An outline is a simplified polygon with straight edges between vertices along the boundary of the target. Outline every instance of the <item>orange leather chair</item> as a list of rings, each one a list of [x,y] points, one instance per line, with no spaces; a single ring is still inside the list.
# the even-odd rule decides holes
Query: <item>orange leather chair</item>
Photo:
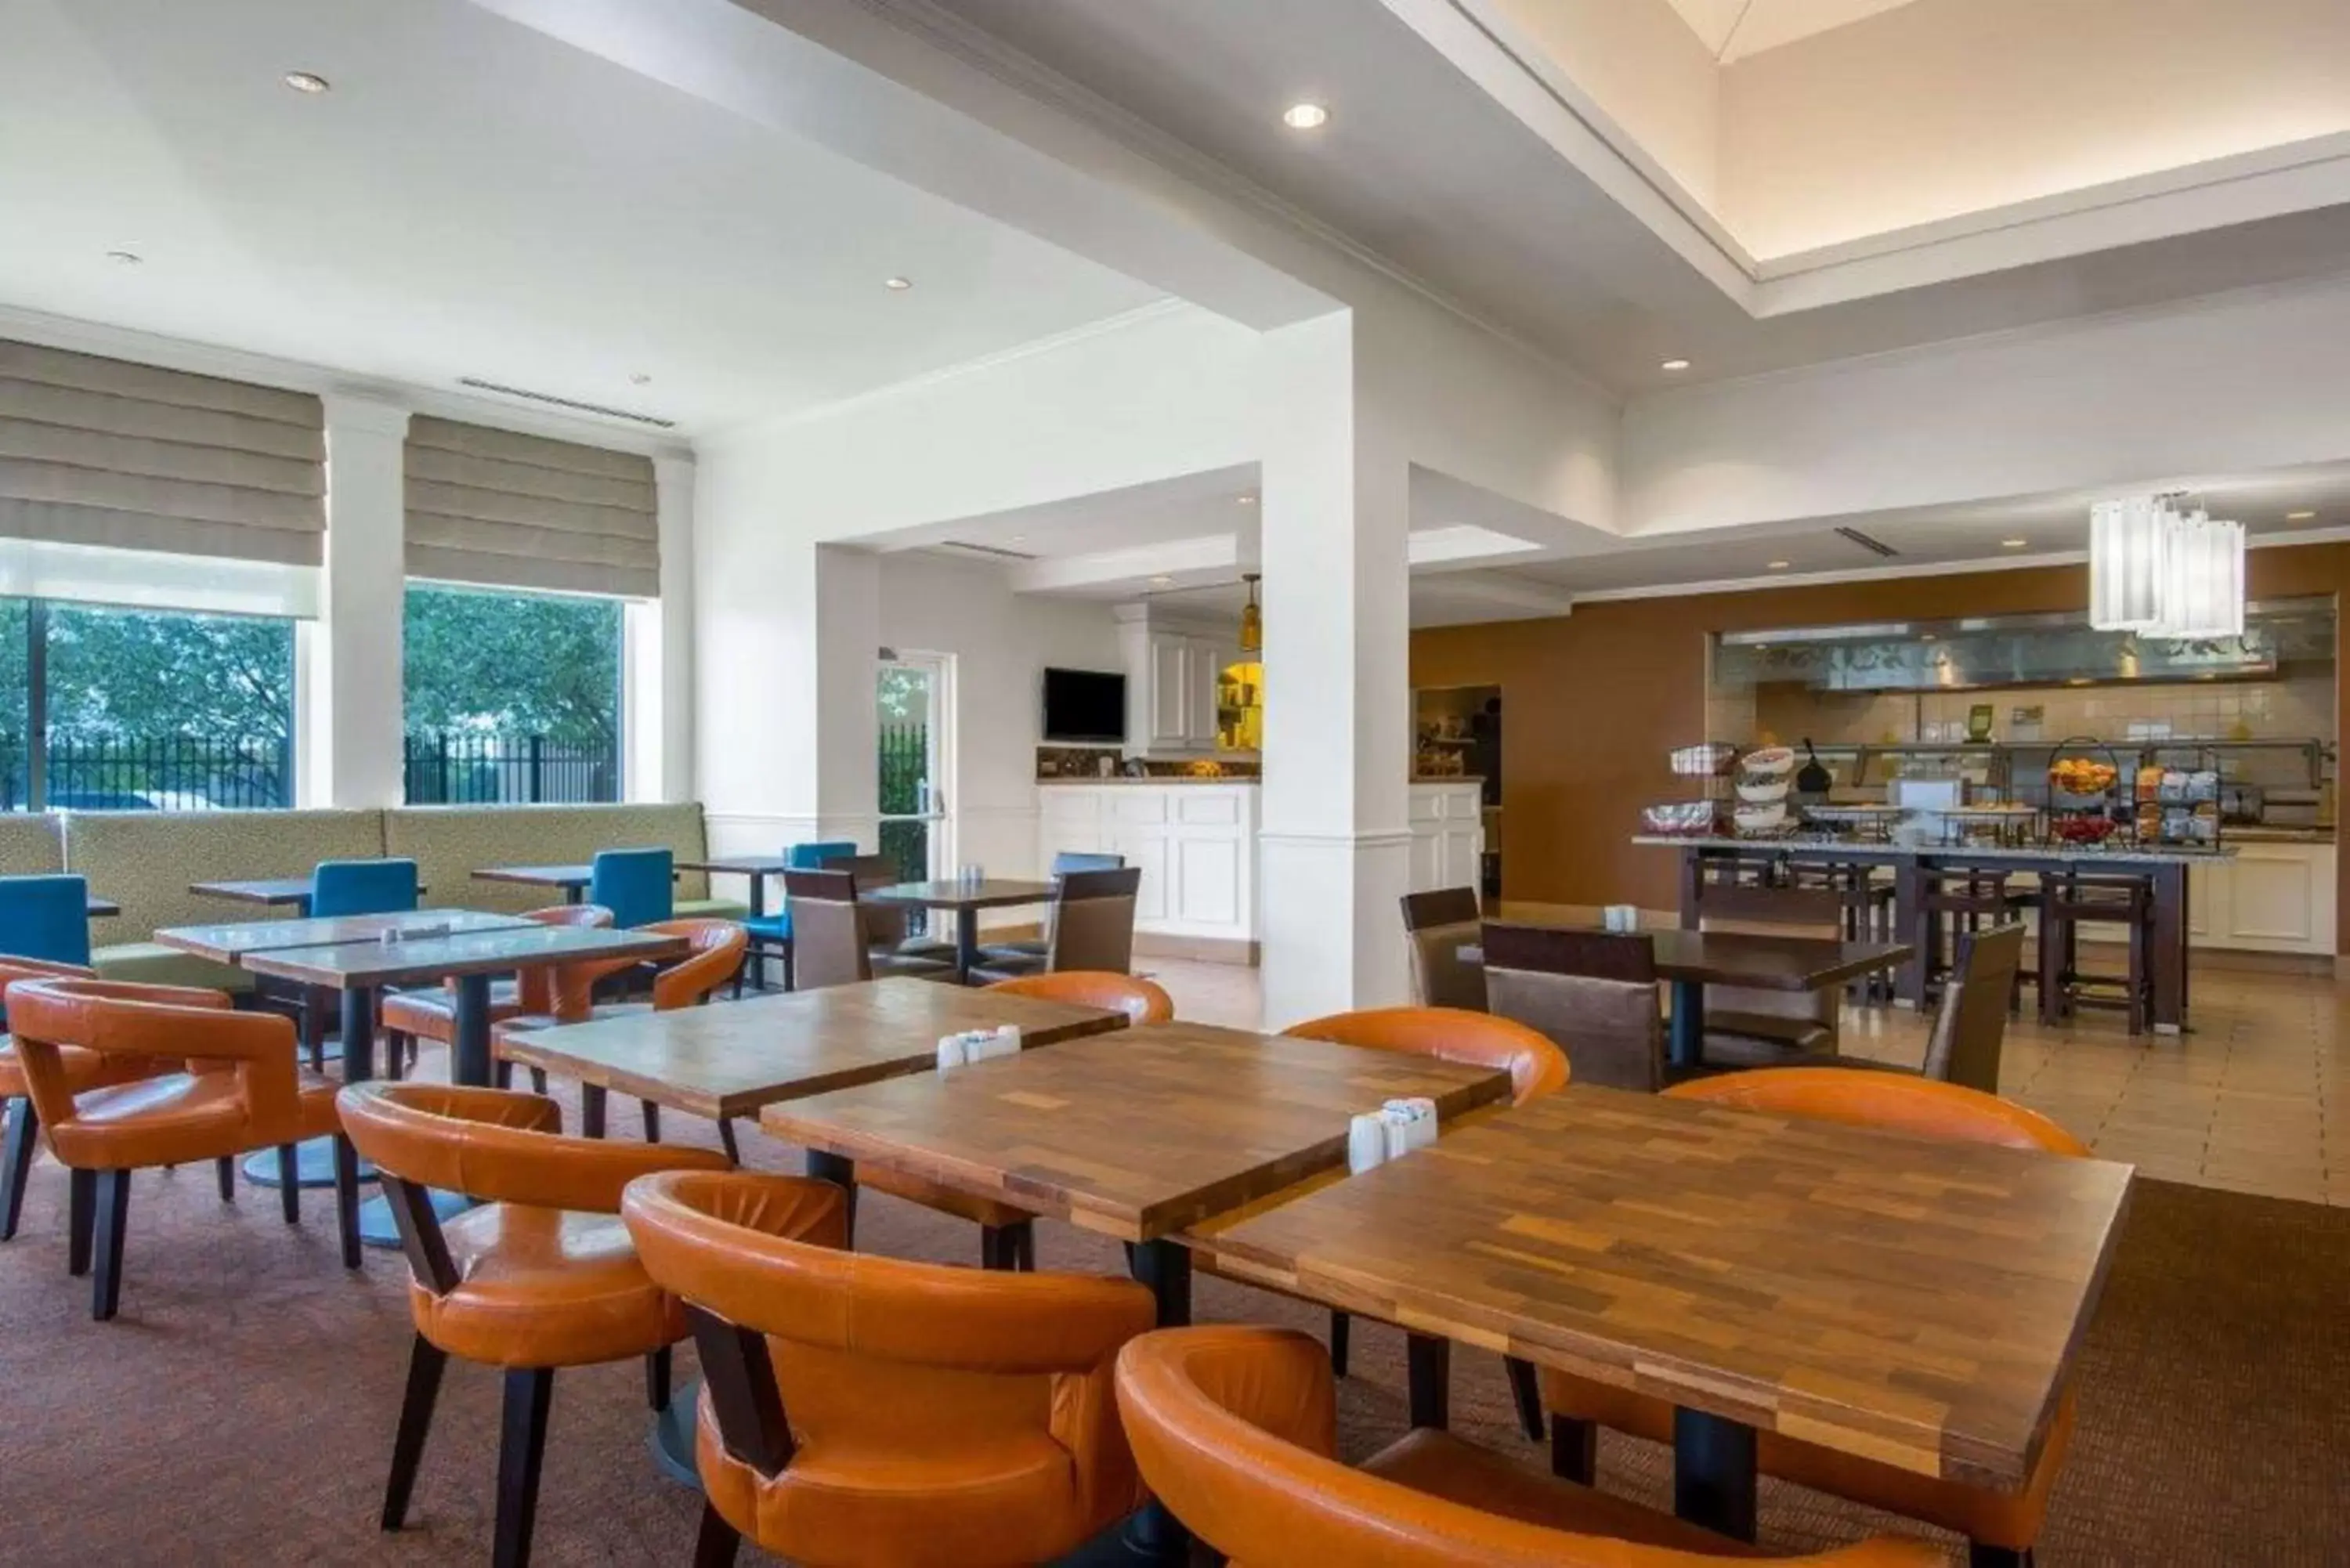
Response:
[[[130,1173],[137,1168],[228,1158],[275,1147],[289,1178],[295,1144],[337,1132],[332,1084],[298,1064],[296,1025],[285,1017],[234,1011],[225,993],[204,990],[53,977],[17,981],[7,987],[6,1004],[25,1087],[56,1157],[69,1171],[69,1272],[89,1272],[95,1251],[92,1312],[98,1321],[112,1319],[119,1304]],[[357,1167],[348,1143],[337,1139],[336,1191],[344,1265],[359,1268]],[[68,1061],[68,1050],[97,1057],[99,1074],[117,1080],[97,1087]],[[287,1223],[298,1221],[298,1183],[288,1179],[280,1192]]]
[[[412,1271],[410,1302],[416,1333],[380,1523],[387,1532],[402,1526],[447,1359],[452,1355],[505,1373],[494,1562],[503,1568],[527,1563],[554,1375],[556,1369],[645,1356],[650,1402],[657,1412],[668,1405],[670,1349],[687,1332],[677,1302],[647,1276],[617,1215],[630,1179],[656,1170],[725,1170],[728,1163],[714,1151],[562,1137],[559,1106],[541,1096],[508,1090],[421,1083],[374,1082],[343,1088],[338,1101],[343,1124],[357,1148],[375,1163]],[[444,1221],[437,1216],[427,1189],[456,1191],[484,1201]]]
[[[1419,1428],[1355,1469],[1335,1458],[1336,1386],[1320,1345],[1295,1331],[1222,1325],[1155,1331],[1134,1341],[1118,1357],[1117,1391],[1120,1414],[1146,1486],[1200,1538],[1229,1557],[1231,1568],[1287,1568],[1291,1564],[1372,1565],[1382,1568],[1685,1568],[1763,1553],[1669,1516],[1575,1483],[1544,1478],[1442,1431]],[[1790,1560],[1821,1568],[1940,1568],[1945,1553],[1923,1542],[1883,1539]]]
[[[1571,1076],[1568,1057],[1552,1039],[1531,1027],[1496,1014],[1441,1007],[1401,1006],[1342,1012],[1293,1025],[1284,1033],[1367,1048],[1417,1054],[1451,1062],[1508,1068],[1513,1079],[1513,1105],[1523,1104],[1562,1088]],[[1521,1425],[1531,1440],[1540,1441],[1544,1434],[1539,1392],[1534,1366],[1516,1357],[1504,1357]],[[1347,1376],[1350,1346],[1350,1314],[1333,1309],[1330,1317],[1330,1360],[1337,1376]]]
[[[1057,1560],[1137,1507],[1142,1499],[1112,1397],[1112,1358],[1154,1322],[1150,1293],[1128,1280],[1039,1274],[1012,1275],[856,1254],[846,1250],[847,1194],[829,1183],[768,1175],[675,1173],[631,1182],[621,1211],[648,1272],[686,1303],[706,1382],[698,1411],[697,1465],[707,1494],[696,1568],[733,1563],[741,1535],[780,1557],[815,1568],[933,1563],[972,1568]]]
[[[2045,1116],[1977,1090],[1902,1075],[1832,1066],[1756,1070],[1690,1081],[1664,1091],[1674,1098],[1700,1100],[1775,1115],[1823,1119],[1933,1137],[1981,1142],[2073,1158],[2086,1156],[2087,1148]],[[2074,1426],[2075,1398],[2069,1387],[2063,1394],[2035,1470],[2021,1491],[2004,1492],[1929,1478],[1764,1431],[1758,1434],[1757,1462],[1762,1472],[1867,1505],[1941,1526],[1969,1537],[1975,1568],[2028,1564]],[[1603,1426],[1652,1439],[1671,1441],[1671,1407],[1633,1392],[1546,1369],[1543,1395],[1554,1420],[1553,1469],[1561,1475],[1587,1481],[1595,1469],[1596,1428]]]
[[[1169,1023],[1175,1018],[1174,1003],[1167,992],[1149,979],[1118,972],[1073,970],[1015,977],[993,982],[984,989],[1081,1006],[1124,1012],[1132,1025]]]
[[[454,981],[441,989],[396,992],[384,997],[380,1009],[380,1026],[385,1035],[386,1076],[400,1078],[404,1065],[415,1060],[418,1041],[429,1040],[448,1047],[454,1038]],[[521,1015],[550,1013],[554,1010],[552,968],[542,966],[518,971],[514,980],[493,982],[489,1016],[493,1025]],[[612,925],[611,910],[598,905],[582,903],[554,906],[526,912],[521,919],[553,927],[606,929]]]
[[[638,967],[641,959],[593,960],[554,967],[550,981],[550,1007],[511,1017],[493,1029],[494,1056],[504,1056],[499,1048],[511,1036],[553,1024],[621,1017],[702,1004],[741,968],[748,943],[747,931],[736,921],[712,918],[689,918],[650,923],[637,929],[639,932],[684,938],[691,945],[690,954],[657,971],[650,1002],[596,1004],[591,998],[594,985],[605,977]],[[600,1137],[605,1130],[607,1091],[592,1084],[582,1087],[583,1133]],[[659,1106],[649,1100],[640,1103],[644,1137],[649,1143],[660,1139]],[[721,1120],[719,1132],[730,1158],[740,1158],[731,1121]],[[544,1069],[531,1067],[534,1088],[544,1094],[546,1085]],[[503,1080],[511,1071],[502,1061],[498,1070]]]
[[[0,1099],[7,1106],[4,1152],[0,1152],[0,1241],[13,1240],[19,1225],[24,1192],[39,1135],[40,1123],[12,1043],[0,1035]],[[163,1065],[130,1058],[105,1058],[75,1047],[59,1052],[61,1073],[71,1093],[151,1075]],[[17,980],[60,977],[96,978],[96,971],[84,966],[16,956],[0,956],[0,989]]]

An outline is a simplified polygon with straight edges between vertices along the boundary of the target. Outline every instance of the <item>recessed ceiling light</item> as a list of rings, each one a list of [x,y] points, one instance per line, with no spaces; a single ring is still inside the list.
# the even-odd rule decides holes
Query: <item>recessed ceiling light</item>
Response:
[[[1254,506],[1258,500],[1257,496],[1252,493],[1243,493],[1236,498],[1236,504],[1244,507]]]
[[[1660,369],[1667,372],[1676,372],[1684,371],[1691,368],[1691,361],[1685,358],[1670,358],[1661,362]]]
[[[1787,569],[1792,564],[1789,560],[1781,559],[1769,561],[1767,565],[1768,569],[1774,570]]]
[[[1173,579],[1167,576],[1154,576],[1150,580],[1153,585],[1160,587],[1170,586]]]
[[[1321,128],[1329,120],[1329,112],[1325,106],[1310,101],[1302,101],[1293,105],[1283,113],[1283,122],[1293,130],[1310,130]]]
[[[910,289],[913,286],[910,280],[903,276],[892,276],[885,279],[885,287],[891,291],[901,292]]]
[[[629,379],[632,385],[642,386],[650,384],[653,379],[649,373],[641,372],[630,373]]]
[[[106,253],[107,259],[118,265],[129,266],[140,265],[144,258],[139,254],[126,250],[113,250]]]
[[[2001,543],[2002,547],[2012,549],[2025,547],[2029,543],[2028,539],[2018,537],[2002,539]]]
[[[1010,536],[1010,542],[1015,544],[1024,543],[1027,536],[1023,534],[1015,534]]]
[[[330,90],[331,83],[322,76],[305,70],[294,70],[286,72],[282,79],[285,85],[295,91],[307,95],[321,95]]]
[[[2313,519],[2315,515],[2314,511],[2303,510],[2292,512],[2285,514],[2287,521],[2301,521]]]

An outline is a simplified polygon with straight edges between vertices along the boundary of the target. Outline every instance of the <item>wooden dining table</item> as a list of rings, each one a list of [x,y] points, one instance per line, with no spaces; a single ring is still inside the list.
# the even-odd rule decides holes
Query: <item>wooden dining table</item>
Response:
[[[1670,988],[1671,1005],[1668,1026],[1668,1054],[1676,1068],[1694,1068],[1701,1064],[1705,1026],[1705,989],[1709,984],[1808,993],[1835,989],[1870,972],[1900,967],[1913,956],[1914,949],[1907,943],[1660,928],[1639,932],[1652,939],[1657,973]],[[1484,924],[1553,929],[1591,929],[1587,923],[1513,919],[1505,917]],[[1458,950],[1462,962],[1483,963],[1482,944],[1466,944]]]
[[[859,897],[868,902],[953,911],[956,920],[955,975],[959,983],[968,984],[971,972],[979,961],[978,917],[983,909],[1051,903],[1057,892],[1055,883],[994,878],[968,883],[955,877],[896,884],[861,892]]]
[[[1675,1407],[1676,1511],[1740,1539],[1753,1539],[1756,1432],[1769,1431],[1927,1476],[2013,1490],[2032,1473],[2103,1287],[2127,1200],[2130,1167],[1572,1085],[1553,1096],[1478,1117],[1431,1146],[1228,1226],[1203,1225],[1185,1239],[1226,1274],[1656,1397]]]
[[[783,855],[737,855],[679,860],[674,863],[676,871],[699,871],[708,875],[739,875],[747,878],[749,913],[754,919],[764,917],[766,911],[765,900],[768,880],[793,867]]]
[[[806,1148],[809,1174],[849,1189],[859,1164],[880,1164],[1129,1243],[1133,1275],[1152,1292],[1161,1326],[1188,1324],[1191,1312],[1191,1251],[1178,1238],[1184,1228],[1281,1191],[1346,1163],[1350,1117],[1395,1098],[1427,1096],[1445,1119],[1506,1098],[1512,1090],[1507,1069],[1201,1024],[1150,1024],[943,1072],[921,1073],[766,1106],[761,1123],[772,1135]],[[1151,1562],[1180,1562],[1185,1532],[1155,1503],[1136,1521],[1128,1544]]]

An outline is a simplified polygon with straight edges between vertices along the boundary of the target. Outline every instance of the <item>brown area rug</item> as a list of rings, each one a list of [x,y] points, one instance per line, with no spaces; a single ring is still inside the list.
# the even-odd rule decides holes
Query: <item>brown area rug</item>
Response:
[[[35,1173],[21,1235],[0,1254],[0,1562],[19,1568],[72,1564],[269,1564],[482,1563],[489,1553],[498,1387],[491,1371],[452,1363],[405,1532],[386,1537],[375,1526],[411,1335],[404,1262],[375,1251],[359,1276],[337,1265],[329,1192],[308,1193],[300,1229],[282,1225],[274,1193],[248,1188],[222,1206],[207,1166],[136,1179],[121,1316],[110,1325],[88,1322],[87,1283],[65,1275],[63,1173],[46,1162]],[[2350,1560],[2350,1351],[2342,1303],[2350,1287],[2350,1210],[2142,1181],[2100,1315],[2084,1352],[2079,1432],[2041,1553],[2042,1564],[2342,1564]],[[542,1564],[672,1564],[690,1561],[698,1498],[660,1478],[650,1461],[639,1365],[567,1372],[557,1379],[535,1555]],[[1342,1443],[1357,1458],[1393,1439],[1406,1426],[1401,1333],[1359,1323],[1353,1376],[1342,1385]],[[1769,1545],[1798,1551],[1912,1526],[1766,1480],[1761,1530]],[[869,1194],[860,1217],[862,1246],[899,1255],[975,1262],[974,1229]],[[1516,1432],[1497,1359],[1465,1349],[1455,1356],[1454,1426],[1537,1465],[1542,1456]],[[1668,1453],[1612,1436],[1603,1442],[1603,1486],[1660,1506],[1669,1501]],[[1321,1326],[1312,1308],[1222,1282],[1200,1282],[1199,1317]],[[1112,1272],[1117,1247],[1050,1224],[1039,1229],[1042,1267]],[[744,1154],[754,1165],[796,1169],[797,1155],[747,1133]],[[712,1129],[672,1114],[668,1136],[703,1141]]]

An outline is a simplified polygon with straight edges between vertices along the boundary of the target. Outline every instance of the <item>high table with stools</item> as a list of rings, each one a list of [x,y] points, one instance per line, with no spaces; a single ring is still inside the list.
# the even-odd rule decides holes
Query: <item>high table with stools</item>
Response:
[[[1188,1324],[1191,1308],[1191,1253],[1179,1239],[1183,1230],[1347,1163],[1349,1118],[1394,1098],[1427,1096],[1446,1119],[1510,1096],[1507,1069],[1179,1022],[1148,1026],[944,1072],[922,1073],[765,1107],[761,1122],[772,1135],[808,1149],[808,1174],[851,1189],[859,1163],[885,1164],[980,1198],[1001,1200],[1130,1244],[1134,1276],[1154,1292],[1161,1327]],[[1155,1560],[1179,1560],[1184,1534],[1170,1514],[1152,1507],[1138,1523],[1132,1544]]]
[[[244,921],[158,929],[152,938],[157,943],[217,963],[262,972],[250,961],[255,955],[273,950],[330,946],[351,942],[382,942],[386,933],[422,929],[461,931],[505,929],[526,924],[516,917],[471,911],[401,911],[390,914]],[[331,1139],[314,1139],[296,1147],[296,1179],[304,1187],[332,1185],[335,1151]],[[244,1168],[247,1179],[262,1185],[275,1185],[281,1175],[273,1150],[250,1156]],[[372,1037],[372,1004],[370,1001],[367,1033]],[[347,1005],[345,1022],[348,1040],[349,1019]]]
[[[1713,985],[1789,992],[1831,991],[1860,977],[1908,963],[1913,950],[1900,942],[1837,940],[1821,937],[1797,937],[1669,929],[1645,933],[1653,937],[1657,975],[1670,986],[1671,1004],[1668,1041],[1670,1061],[1675,1069],[1692,1070],[1702,1064],[1705,1036],[1705,987]],[[1549,926],[1560,923],[1538,917],[1546,908],[1502,902],[1489,924]],[[1460,949],[1463,962],[1483,962],[1482,948],[1472,944]]]
[[[1482,1116],[1420,1150],[1229,1227],[1205,1227],[1187,1239],[1225,1274],[1672,1402],[1677,1513],[1723,1534],[1753,1539],[1758,1430],[1918,1473],[2012,1490],[2031,1477],[2111,1259],[2132,1174],[2126,1166],[1983,1144],[1960,1143],[1573,1085],[1554,1096]]]
[[[470,913],[476,920],[509,922],[398,940],[362,940],[308,946],[246,950],[236,961],[253,972],[338,992],[341,995],[343,1075],[348,1084],[373,1078],[376,998],[385,986],[455,983],[450,1074],[452,1083],[480,1086],[491,1084],[490,982],[492,976],[545,965],[608,958],[658,960],[680,956],[690,949],[685,939],[654,932],[538,925],[516,918],[435,909],[409,916],[349,917],[356,921],[415,920],[429,927]],[[401,1244],[387,1208],[377,1199],[361,1210],[361,1236],[371,1245],[393,1248]],[[445,1215],[467,1206],[462,1196],[435,1193],[435,1203]]]
[[[1679,918],[1684,928],[1698,926],[1707,883],[1721,875],[1805,865],[1835,865],[1890,869],[1895,877],[1897,929],[1919,935],[1918,954],[1934,950],[1945,915],[1925,908],[1926,873],[1975,869],[2036,873],[2043,882],[2067,876],[2126,877],[2142,883],[2145,889],[2143,965],[2146,1017],[2157,1034],[2178,1034],[2187,1027],[2189,1002],[2188,885],[2193,868],[2230,858],[2232,848],[2176,846],[1919,846],[1805,838],[1762,840],[1638,836],[1633,843],[1678,850],[1681,857]],[[1897,979],[1897,998],[1903,1005],[1922,1008],[1929,1001],[1929,975],[1921,956],[1905,963]]]
[[[955,978],[966,985],[979,960],[978,915],[983,909],[1052,903],[1056,892],[1055,884],[995,878],[967,882],[955,877],[896,884],[859,894],[867,902],[951,910],[956,915]]]

